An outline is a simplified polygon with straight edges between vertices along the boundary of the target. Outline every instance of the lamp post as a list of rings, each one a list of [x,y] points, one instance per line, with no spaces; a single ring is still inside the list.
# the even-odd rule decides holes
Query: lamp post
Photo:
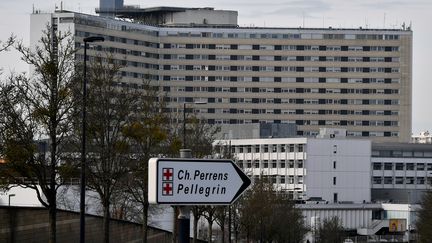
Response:
[[[14,197],[16,195],[14,194],[9,194],[8,197],[8,206],[12,205],[11,204],[10,201],[11,203],[11,197]]]
[[[81,163],[81,177],[80,200],[80,243],[85,243],[85,187],[86,183],[85,178],[86,156],[86,120],[87,86],[87,53],[88,43],[93,42],[103,42],[105,38],[97,36],[92,37],[88,37],[83,39],[84,43],[84,56],[83,79],[83,91],[82,96],[83,94],[82,107],[82,140]]]

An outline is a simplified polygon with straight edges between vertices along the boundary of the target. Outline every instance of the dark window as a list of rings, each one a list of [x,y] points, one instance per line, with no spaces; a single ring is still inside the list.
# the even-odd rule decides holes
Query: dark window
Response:
[[[296,59],[296,61],[304,61],[304,56],[297,56]]]
[[[237,66],[230,66],[230,71],[237,71]]]
[[[234,49],[238,49],[238,45],[231,45],[231,47],[229,48]]]
[[[306,48],[302,45],[297,45],[296,48],[296,50],[303,50]]]
[[[252,60],[260,60],[260,56],[254,56],[256,55],[252,56]]]
[[[252,82],[259,82],[260,81],[259,77],[252,77]]]
[[[258,66],[254,66],[252,67],[252,71],[259,71],[259,67]],[[276,69],[276,68],[275,68]],[[276,70],[275,70],[276,71]]]
[[[280,45],[275,45],[274,48],[276,50],[282,50],[282,46]]]
[[[342,56],[341,58],[341,62],[348,62],[348,57]]]
[[[209,55],[208,58],[210,60],[215,60],[216,58],[216,56],[214,55]]]
[[[370,58],[368,57],[363,57],[363,62],[369,62],[370,60]]]
[[[326,72],[326,68],[324,67],[319,67],[319,72]]]
[[[341,51],[348,51],[348,46],[341,46]]]
[[[274,61],[281,61],[281,56],[274,56]]]
[[[304,82],[304,78],[302,77],[297,77],[296,80],[296,82],[303,83]]]
[[[319,46],[319,50],[322,51],[326,51],[326,46]]]
[[[193,81],[193,76],[185,76],[185,81]]]
[[[319,56],[319,61],[326,61],[326,57],[324,56]]]
[[[363,72],[368,73],[370,72],[370,68],[364,67],[363,70]]]
[[[304,72],[304,67],[296,67],[296,72]]]
[[[259,50],[260,49],[260,45],[253,45],[252,48],[254,50]]]
[[[326,83],[326,78],[319,78],[319,83]]]
[[[274,82],[281,82],[281,77],[274,77]]]
[[[193,44],[186,44],[186,49],[193,49]]]
[[[275,72],[281,72],[282,68],[279,66],[275,66],[274,69]]]
[[[167,43],[164,43],[163,46],[163,48],[167,49],[171,48],[171,44]]]
[[[370,46],[363,46],[363,51],[370,51]]]
[[[231,76],[230,79],[231,82],[236,82],[237,81],[237,77]]]
[[[238,58],[238,56],[236,55],[231,55],[230,58],[230,60],[237,60]]]
[[[392,58],[390,57],[386,57],[384,58],[385,62],[392,62]]]

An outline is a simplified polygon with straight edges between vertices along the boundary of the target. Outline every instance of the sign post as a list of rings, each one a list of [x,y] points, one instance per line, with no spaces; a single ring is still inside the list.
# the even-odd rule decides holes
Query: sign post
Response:
[[[180,159],[152,158],[149,162],[149,179],[148,183],[149,187],[149,203],[159,204],[180,205],[229,205],[235,201],[245,190],[251,183],[250,179],[236,166],[232,160],[222,160]]]

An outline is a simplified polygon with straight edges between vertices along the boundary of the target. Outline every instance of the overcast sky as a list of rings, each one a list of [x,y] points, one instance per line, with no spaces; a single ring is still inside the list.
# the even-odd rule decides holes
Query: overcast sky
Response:
[[[412,25],[414,35],[413,54],[413,133],[417,134],[421,131],[432,130],[432,102],[430,98],[432,87],[432,67],[431,63],[432,57],[432,0],[304,0],[274,0],[270,1],[260,0],[216,0],[212,1],[206,0],[169,0],[165,1],[147,0],[124,0],[125,5],[139,5],[143,7],[166,6],[191,7],[213,7],[217,9],[234,10],[239,12],[238,22],[240,26],[291,27],[314,27],[357,28],[361,26],[365,28],[400,28],[404,21],[407,26]],[[12,32],[27,44],[29,40],[29,17],[33,8],[51,13],[56,6],[60,7],[61,0],[0,0],[0,40],[5,40]],[[98,6],[100,0],[63,0],[63,9],[79,12],[94,14],[94,8]],[[5,74],[11,71],[28,71],[27,67],[19,61],[19,57],[14,52],[0,54],[0,66]]]

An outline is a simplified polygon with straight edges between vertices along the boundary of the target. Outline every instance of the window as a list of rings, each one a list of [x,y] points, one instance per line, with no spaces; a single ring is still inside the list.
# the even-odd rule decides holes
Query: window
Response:
[[[289,168],[294,168],[294,160],[289,160]]]
[[[416,184],[422,184],[420,185],[425,184],[425,178],[423,177],[418,177],[416,180]]]
[[[336,185],[336,177],[333,177],[333,185]]]
[[[427,168],[426,168],[428,171],[432,171],[432,163],[428,163],[427,166]]]
[[[336,161],[333,161],[333,169],[336,169]]]
[[[403,184],[404,182],[404,178],[402,177],[396,177],[395,180],[395,184]]]
[[[416,167],[417,165],[417,168],[418,171],[423,171],[425,168],[425,164],[423,163],[417,163]]]
[[[406,170],[414,170],[414,163],[407,163],[406,166]]]
[[[334,193],[333,198],[333,202],[336,203],[338,202],[338,193]]]
[[[406,177],[406,184],[414,184],[414,177]]]
[[[303,160],[298,160],[297,163],[297,168],[303,168]]]
[[[373,163],[373,170],[382,170],[382,163]]]
[[[404,164],[402,163],[396,163],[395,168],[395,170],[404,170]]]
[[[373,182],[371,183],[376,184],[382,184],[382,177],[373,177]]]
[[[272,160],[272,168],[277,168],[277,164],[276,160]]]
[[[288,184],[294,184],[294,176],[291,176],[291,174],[288,178]]]
[[[393,164],[391,163],[384,163],[384,170],[392,170]]]
[[[393,177],[384,177],[384,184],[392,184],[393,182]]]

